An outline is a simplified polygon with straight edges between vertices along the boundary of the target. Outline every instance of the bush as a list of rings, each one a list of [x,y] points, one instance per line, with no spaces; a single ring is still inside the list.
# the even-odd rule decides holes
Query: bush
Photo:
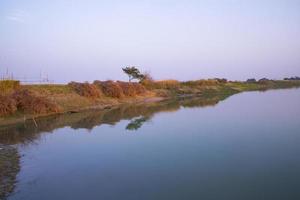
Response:
[[[19,89],[21,90],[17,90],[11,95],[10,99],[11,98],[16,102],[16,106],[19,111],[22,111],[26,113],[30,113],[39,114],[55,112],[59,112],[60,109],[56,104],[52,103],[45,98],[35,96],[33,93],[26,89]]]
[[[125,82],[117,81],[118,85],[122,88],[123,92],[124,95],[127,96],[133,96],[142,94],[146,92],[146,90],[144,86],[138,83]]]
[[[96,85],[92,84],[86,83],[70,82],[68,85],[78,94],[81,96],[87,97],[90,98],[98,98],[102,96],[102,92]]]
[[[127,96],[135,96],[136,94],[135,88],[132,83],[128,82],[125,82],[117,81],[117,83],[122,89],[124,95]]]
[[[0,92],[1,94],[5,94],[13,91],[19,88],[20,86],[20,82],[15,80],[1,80],[0,83]]]
[[[13,114],[17,109],[15,100],[11,98],[8,96],[4,96],[0,95],[0,116],[8,115],[9,114]]]
[[[94,84],[98,86],[106,96],[116,98],[123,98],[124,96],[123,90],[122,89],[119,84],[113,81],[94,81]]]
[[[132,83],[133,86],[137,95],[144,94],[146,92],[146,88],[142,85],[139,83]]]

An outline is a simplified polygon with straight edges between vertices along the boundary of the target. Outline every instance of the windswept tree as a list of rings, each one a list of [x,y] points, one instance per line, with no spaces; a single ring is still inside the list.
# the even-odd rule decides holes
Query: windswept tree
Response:
[[[136,67],[132,66],[133,67],[126,67],[121,69],[125,72],[123,73],[126,73],[127,74],[129,78],[129,82],[132,82],[130,81],[135,79],[139,80],[143,80],[144,76]]]

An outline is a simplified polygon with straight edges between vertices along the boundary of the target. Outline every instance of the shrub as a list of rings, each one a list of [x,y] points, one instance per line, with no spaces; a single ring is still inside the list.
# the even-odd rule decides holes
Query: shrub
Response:
[[[106,96],[116,98],[123,98],[124,96],[123,90],[122,89],[119,84],[113,81],[94,81],[94,84],[98,86]]]
[[[11,96],[11,97],[16,103],[16,105],[17,109],[26,113],[30,113],[39,114],[55,112],[59,112],[60,108],[55,104],[47,100],[46,98],[40,97],[35,96],[33,93],[26,89],[19,89],[14,92]]]
[[[146,88],[141,84],[139,83],[132,83],[133,86],[137,95],[144,94],[146,92]]]
[[[127,96],[133,96],[142,94],[146,92],[146,90],[144,86],[138,83],[126,82],[117,81],[118,85],[122,88],[123,92],[124,95]]]
[[[0,83],[0,93],[5,94],[13,91],[19,88],[20,86],[20,82],[15,80],[1,80]]]
[[[124,95],[127,96],[135,96],[136,94],[135,88],[132,83],[128,82],[125,82],[117,81],[117,83],[122,89]]]
[[[9,114],[13,114],[17,109],[15,100],[11,98],[8,96],[4,96],[0,95],[0,116],[8,115]]]
[[[98,97],[102,96],[102,91],[96,85],[87,83],[70,82],[68,85],[78,94],[81,96],[87,97],[90,98],[100,98]]]

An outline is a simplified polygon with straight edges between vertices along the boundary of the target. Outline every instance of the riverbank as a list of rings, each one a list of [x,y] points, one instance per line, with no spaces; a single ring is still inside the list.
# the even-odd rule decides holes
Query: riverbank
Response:
[[[192,96],[208,97],[218,95],[231,95],[245,91],[262,91],[272,89],[280,89],[296,87],[300,87],[300,81],[281,80],[275,81],[270,80],[255,82],[244,82],[217,80],[204,80],[181,82],[171,80],[146,83],[137,87],[143,87],[142,92],[129,95],[128,91],[135,91],[130,89],[131,83],[119,82],[110,82],[110,87],[114,87],[119,86],[114,83],[122,84],[122,96],[117,97],[106,95],[111,93],[103,93],[104,89],[100,87],[100,92],[96,97],[89,94],[94,94],[87,90],[89,93],[84,93],[86,88],[94,84],[85,85],[80,85],[85,87],[80,89],[79,92],[69,85],[21,85],[18,89],[29,91],[34,98],[44,99],[59,108],[53,112],[49,112],[35,113],[18,111],[14,113],[0,117],[0,126],[5,126],[24,122],[28,120],[33,120],[42,117],[59,114],[68,113],[76,113],[88,110],[100,110],[111,109],[126,104],[141,104],[149,102],[156,102],[165,99],[174,99],[182,97],[194,97]]]

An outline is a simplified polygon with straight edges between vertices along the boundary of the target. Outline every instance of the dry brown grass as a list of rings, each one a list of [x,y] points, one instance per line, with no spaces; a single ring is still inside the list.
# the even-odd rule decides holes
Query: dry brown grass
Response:
[[[0,83],[0,94],[7,94],[12,92],[20,87],[20,82],[15,80],[1,80]]]
[[[139,83],[132,83],[134,88],[135,88],[135,91],[137,95],[141,95],[147,92],[146,88],[141,84]]]
[[[122,89],[118,83],[113,81],[100,81],[96,80],[95,82],[94,80],[94,84],[98,86],[106,96],[114,98],[123,98],[124,96],[123,90]]]
[[[131,97],[136,96],[136,93],[135,88],[132,83],[128,82],[125,82],[117,81],[117,83],[122,89],[122,91],[125,96],[129,96]]]
[[[30,91],[26,89],[19,89],[14,92],[10,97],[12,99],[16,102],[16,106],[19,112],[20,111],[21,111],[25,113],[39,114],[50,113],[59,112],[60,108],[55,104],[51,102],[45,98],[36,96]]]
[[[152,83],[155,89],[178,89],[180,86],[180,82],[176,80],[171,80],[172,79],[168,80],[165,80],[155,81]]]
[[[70,82],[68,85],[78,94],[81,96],[87,97],[90,98],[98,98],[102,96],[102,92],[100,88],[93,84],[86,83]]]
[[[17,109],[16,105],[16,101],[8,96],[4,96],[0,95],[0,116],[4,116],[6,115],[13,114]]]

